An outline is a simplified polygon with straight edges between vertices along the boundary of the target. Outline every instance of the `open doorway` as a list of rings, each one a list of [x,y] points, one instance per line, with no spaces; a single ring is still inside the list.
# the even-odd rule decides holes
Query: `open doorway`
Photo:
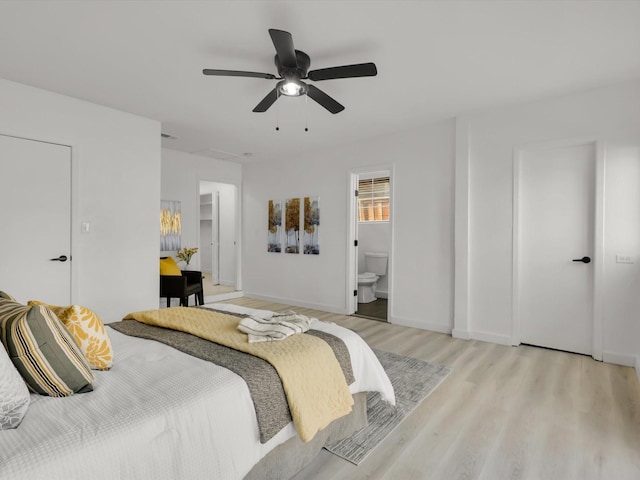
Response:
[[[351,209],[352,239],[353,250],[350,273],[351,282],[354,286],[353,297],[351,304],[350,314],[387,322],[389,318],[390,277],[392,226],[391,203],[391,167],[362,169],[351,173],[351,184],[355,193]]]
[[[227,183],[202,180],[199,183],[199,195],[200,215],[199,222],[200,268],[203,273],[203,285],[205,297],[205,301],[217,301],[242,296],[239,275],[238,240],[239,228],[238,189],[236,185]]]

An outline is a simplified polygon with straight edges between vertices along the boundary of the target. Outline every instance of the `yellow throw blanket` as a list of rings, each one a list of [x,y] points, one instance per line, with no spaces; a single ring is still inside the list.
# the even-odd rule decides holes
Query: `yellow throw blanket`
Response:
[[[332,421],[349,413],[353,404],[353,399],[350,393],[342,370],[330,346],[320,339],[311,335],[297,334],[277,342],[248,343],[247,335],[237,329],[240,318],[222,313],[209,310],[183,307],[175,307],[165,309],[145,311],[128,314],[124,319],[133,319],[146,324],[183,331],[214,342],[259,357],[273,365],[281,378],[295,427],[303,442],[309,442],[316,433],[329,425]]]

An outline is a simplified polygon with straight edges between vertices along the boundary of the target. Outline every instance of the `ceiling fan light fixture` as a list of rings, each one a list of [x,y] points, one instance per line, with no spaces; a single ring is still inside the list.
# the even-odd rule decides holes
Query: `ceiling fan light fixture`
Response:
[[[279,82],[277,87],[280,94],[287,96],[301,96],[306,94],[307,90],[306,85],[302,82],[298,80],[284,80]]]
[[[281,89],[281,92],[286,95],[293,96],[298,96],[300,93],[300,89],[301,91],[300,85],[297,84],[293,82],[288,82],[283,85]]]

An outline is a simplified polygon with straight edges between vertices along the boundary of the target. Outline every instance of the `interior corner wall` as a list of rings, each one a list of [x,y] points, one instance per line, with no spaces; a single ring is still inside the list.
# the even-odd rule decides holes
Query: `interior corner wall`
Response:
[[[161,194],[162,200],[172,200],[181,202],[182,223],[182,234],[181,243],[183,247],[194,247],[199,245],[199,181],[219,182],[236,185],[240,189],[242,182],[242,165],[237,163],[214,159],[169,149],[163,147],[162,152],[161,185]],[[193,263],[196,268],[200,268],[200,255],[196,254],[193,258]],[[175,256],[176,252],[161,252],[165,255]]]
[[[636,81],[512,107],[483,112],[466,117],[469,130],[469,273],[469,334],[471,338],[489,339],[501,343],[510,343],[512,328],[512,252],[513,154],[515,147],[534,143],[580,138],[596,139],[604,145],[605,155],[604,265],[603,284],[604,321],[603,355],[605,361],[633,365],[639,349],[640,325],[638,321],[640,282],[640,104],[640,82]],[[616,254],[630,255],[636,260],[633,264],[616,263]]]
[[[107,323],[120,320],[127,312],[158,307],[158,220],[160,172],[160,126],[159,122],[32,87],[0,79],[0,133],[36,140],[69,145],[72,151],[72,301],[92,309]],[[80,222],[90,222],[90,233],[80,234]]]
[[[349,171],[361,167],[394,164],[392,201],[393,231],[391,258],[393,280],[389,293],[391,306],[390,321],[394,323],[447,332],[451,332],[453,301],[453,229],[454,121],[446,121],[365,142],[337,147],[303,155],[290,161],[248,164],[243,167],[243,223],[244,240],[243,253],[243,283],[245,295],[338,313],[347,312],[347,225],[350,200],[348,196]],[[320,208],[319,255],[310,255],[267,252],[267,223],[268,201],[302,196],[319,196]]]

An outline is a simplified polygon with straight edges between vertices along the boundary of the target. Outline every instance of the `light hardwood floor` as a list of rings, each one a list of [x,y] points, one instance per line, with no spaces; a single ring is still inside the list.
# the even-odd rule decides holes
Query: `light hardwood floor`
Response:
[[[230,286],[220,285],[212,285],[211,273],[203,272],[203,292],[205,297],[229,293],[234,292],[235,288]]]
[[[454,339],[447,335],[360,318],[339,315],[244,298],[226,301],[254,308],[278,311],[290,309],[347,327],[357,332],[373,347],[452,367],[452,373],[426,400],[357,467],[323,450],[315,460],[294,478],[298,480],[384,479],[389,480],[431,479],[436,480],[478,479],[485,480],[525,479],[530,480],[640,480],[640,385],[634,369],[597,362],[588,357],[528,346],[510,347],[481,342]]]

